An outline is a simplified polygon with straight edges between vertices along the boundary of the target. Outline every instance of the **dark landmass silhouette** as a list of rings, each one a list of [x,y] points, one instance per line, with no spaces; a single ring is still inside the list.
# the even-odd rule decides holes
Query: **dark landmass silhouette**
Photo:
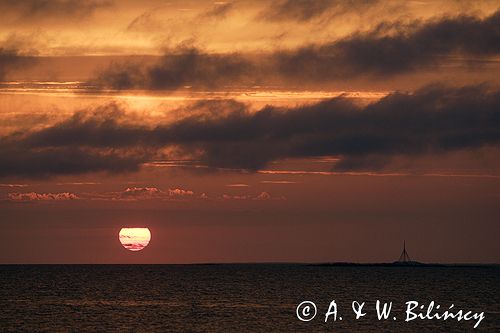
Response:
[[[454,264],[432,263],[423,263],[415,261],[411,261],[403,262],[397,261],[390,263],[362,263],[342,262],[322,263],[310,264],[311,266],[330,267],[413,267],[417,268],[432,267],[465,267],[469,268],[474,267],[478,267],[485,268],[483,267],[497,266],[494,264],[480,264],[476,263],[466,264]]]
[[[406,243],[404,240],[403,244],[403,248],[398,260],[393,262],[385,263],[362,263],[342,262],[324,263],[310,264],[314,266],[339,267],[357,267],[361,266],[368,267],[484,267],[492,265],[480,264],[453,264],[431,263],[424,263],[416,261],[411,259],[406,249]]]

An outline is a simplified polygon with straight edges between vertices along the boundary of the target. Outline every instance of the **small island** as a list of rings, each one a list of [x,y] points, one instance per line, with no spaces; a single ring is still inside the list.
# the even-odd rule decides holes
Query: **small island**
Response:
[[[404,240],[403,245],[403,249],[397,261],[385,263],[364,263],[344,262],[340,262],[322,263],[310,264],[313,266],[338,267],[486,267],[492,265],[476,264],[453,264],[431,263],[424,263],[417,261],[411,260],[411,259],[406,250],[406,243]]]

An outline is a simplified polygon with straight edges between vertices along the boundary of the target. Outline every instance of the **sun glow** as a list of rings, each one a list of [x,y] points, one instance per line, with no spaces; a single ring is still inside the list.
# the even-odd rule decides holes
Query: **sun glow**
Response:
[[[144,249],[149,243],[151,239],[151,231],[147,228],[122,228],[119,233],[119,239],[123,247],[128,250],[133,251],[139,251]]]

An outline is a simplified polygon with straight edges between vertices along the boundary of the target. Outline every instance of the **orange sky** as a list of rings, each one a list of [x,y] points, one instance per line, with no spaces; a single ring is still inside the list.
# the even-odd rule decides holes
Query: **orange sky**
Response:
[[[472,2],[456,1],[359,1],[355,2],[325,1],[325,5],[310,5],[303,9],[288,7],[279,8],[280,1],[273,6],[268,1],[215,1],[163,1],[159,0],[139,1],[90,1],[81,3],[69,1],[53,1],[40,5],[35,1],[15,2],[3,1],[0,5],[4,13],[0,28],[0,39],[7,45],[14,45],[27,53],[41,55],[102,55],[161,54],[164,47],[175,47],[181,43],[195,43],[212,52],[252,51],[257,52],[278,48],[296,47],[304,44],[335,40],[356,32],[369,30],[381,23],[396,22],[410,23],[416,20],[436,19],[448,15],[469,14],[483,17],[496,11],[498,7],[496,1],[476,1]]]
[[[22,2],[0,1],[3,17],[0,27],[0,263],[50,262],[79,263],[162,263],[291,261],[348,261],[375,262],[396,260],[404,238],[411,257],[424,262],[499,262],[498,228],[500,187],[499,126],[500,93],[498,89],[500,45],[498,4],[494,1],[354,1],[245,1],[223,2],[183,1],[29,1]],[[122,249],[117,233],[124,227],[149,227],[153,239],[145,250],[134,253]]]

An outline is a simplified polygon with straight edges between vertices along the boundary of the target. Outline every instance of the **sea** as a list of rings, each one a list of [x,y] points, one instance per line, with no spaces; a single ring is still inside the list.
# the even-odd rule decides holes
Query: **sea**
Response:
[[[198,265],[0,265],[0,332],[474,332],[500,332],[500,266],[390,267],[293,264],[202,264]],[[427,307],[432,300],[442,310],[447,309],[453,304],[452,310],[484,312],[484,318],[474,330],[475,320],[443,320],[417,319],[405,322],[405,310],[407,301],[416,301]],[[377,320],[376,300],[393,305],[388,319]],[[353,301],[356,307],[364,303],[361,311],[366,314],[357,319],[352,307]],[[303,302],[311,302],[308,309],[296,308]],[[329,308],[336,311],[336,319],[332,313],[324,320]]]

